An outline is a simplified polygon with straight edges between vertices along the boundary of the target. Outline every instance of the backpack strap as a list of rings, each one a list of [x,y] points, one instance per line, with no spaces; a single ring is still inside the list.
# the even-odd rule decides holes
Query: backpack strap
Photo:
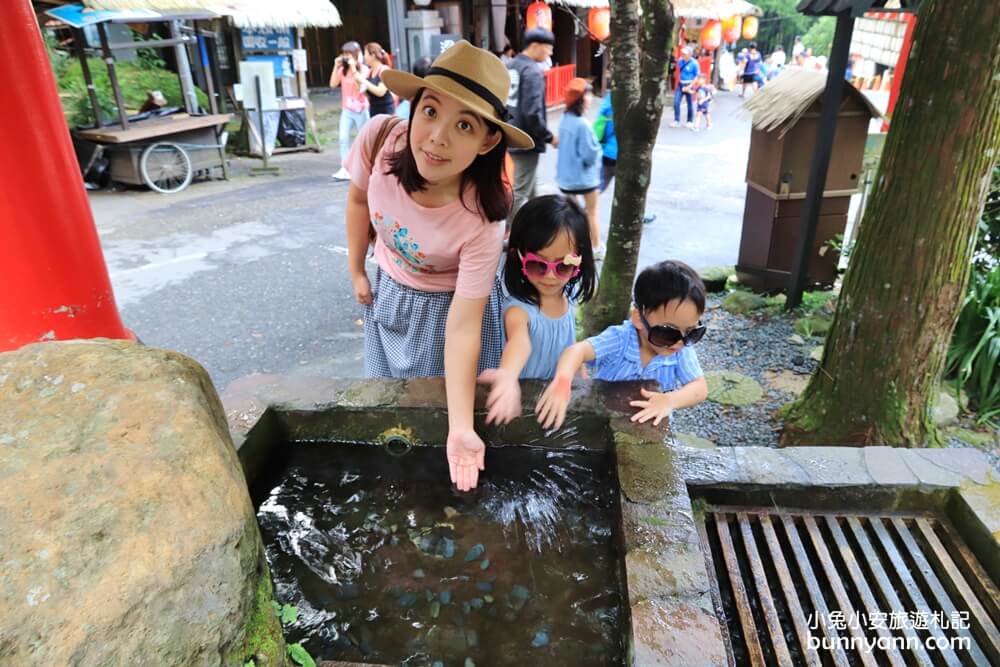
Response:
[[[377,133],[373,144],[370,158],[371,164],[369,175],[373,173],[380,152],[388,136],[402,119],[395,116],[391,116],[382,124]],[[377,234],[374,226],[370,223],[368,233],[370,244],[374,244]]]

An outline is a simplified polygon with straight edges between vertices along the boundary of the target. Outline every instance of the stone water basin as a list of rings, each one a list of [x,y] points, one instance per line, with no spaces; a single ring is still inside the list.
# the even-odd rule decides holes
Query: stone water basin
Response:
[[[231,385],[223,400],[255,504],[278,600],[298,606],[299,618],[285,629],[289,643],[301,642],[314,657],[329,664],[458,665],[726,665],[727,659],[691,505],[683,481],[674,471],[665,429],[630,423],[628,401],[638,393],[639,384],[584,383],[578,387],[567,425],[556,434],[543,434],[529,414],[501,429],[476,424],[488,446],[487,469],[476,492],[462,495],[451,490],[442,446],[448,428],[442,380],[350,381],[284,376],[250,376]],[[532,406],[542,386],[525,383],[523,404]]]

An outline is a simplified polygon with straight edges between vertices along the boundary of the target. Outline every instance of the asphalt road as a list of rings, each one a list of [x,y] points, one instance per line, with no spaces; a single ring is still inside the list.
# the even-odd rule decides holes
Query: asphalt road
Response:
[[[123,321],[147,344],[183,352],[205,365],[220,390],[237,378],[257,371],[345,377],[363,375],[362,309],[351,298],[343,217],[347,186],[329,178],[340,162],[335,145],[322,154],[302,153],[279,156],[272,161],[283,168],[280,177],[246,175],[254,160],[234,159],[232,180],[197,182],[178,195],[161,195],[140,189],[92,192],[90,200]],[[724,94],[718,98],[713,131],[700,133],[666,127],[672,115],[667,111],[656,143],[647,211],[658,215],[655,223],[645,226],[640,255],[641,265],[668,258],[681,259],[697,267],[736,263],[745,187],[744,180],[750,133],[749,118],[738,111],[738,99]],[[540,192],[554,192],[555,153],[550,150],[540,164]],[[602,231],[606,234],[611,205],[610,190],[602,199]],[[557,113],[550,118],[550,127],[558,128]]]

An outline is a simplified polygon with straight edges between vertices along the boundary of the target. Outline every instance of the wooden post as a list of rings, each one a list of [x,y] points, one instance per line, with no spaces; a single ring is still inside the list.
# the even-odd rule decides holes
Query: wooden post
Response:
[[[198,112],[198,104],[186,47],[182,42],[174,46],[178,75],[180,79],[181,91],[187,113],[194,114]],[[179,21],[173,20],[169,22],[170,33],[172,38],[179,39],[181,35],[179,27]]]
[[[846,68],[854,22],[851,12],[847,10],[838,15],[825,90],[821,99],[821,114],[807,189],[805,204],[800,225],[798,247],[788,289],[786,310],[790,310],[800,305],[807,278],[809,265],[821,208],[844,86]]]
[[[95,127],[101,128],[104,125],[102,117],[99,100],[95,88],[84,48],[85,36],[81,29],[73,29],[74,50],[80,61],[82,72],[93,111],[95,120]]]
[[[115,59],[109,47],[106,27],[106,23],[98,23],[98,30],[101,44],[103,57],[107,67],[112,88],[118,109],[119,121],[123,130],[129,130],[129,123],[123,97],[117,77],[115,67]]]

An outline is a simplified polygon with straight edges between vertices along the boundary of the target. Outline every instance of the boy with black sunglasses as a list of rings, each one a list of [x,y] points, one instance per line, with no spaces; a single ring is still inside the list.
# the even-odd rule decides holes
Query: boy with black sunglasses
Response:
[[[536,405],[537,420],[545,429],[561,427],[570,401],[572,378],[584,363],[588,364],[592,378],[609,381],[656,380],[662,392],[641,389],[642,398],[629,404],[639,409],[631,419],[643,423],[651,419],[656,426],[676,409],[697,405],[707,397],[707,384],[692,345],[702,338],[706,330],[700,321],[705,308],[705,290],[702,280],[692,268],[682,262],[667,260],[643,269],[636,281],[633,294],[634,305],[629,319],[566,349],[561,355],[554,378]]]

